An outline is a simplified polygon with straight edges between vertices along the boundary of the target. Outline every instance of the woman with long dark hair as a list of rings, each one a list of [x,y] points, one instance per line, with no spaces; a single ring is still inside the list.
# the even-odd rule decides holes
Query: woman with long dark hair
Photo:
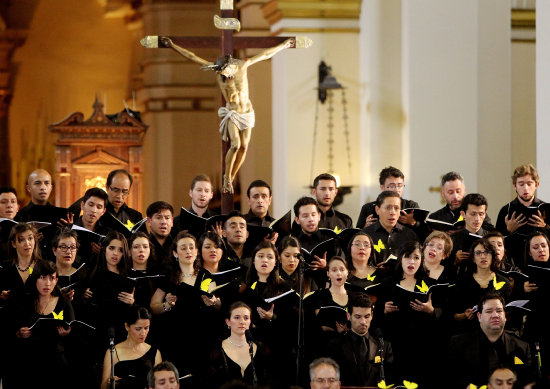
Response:
[[[61,321],[71,322],[74,318],[71,302],[62,295],[57,285],[57,271],[54,263],[47,261],[40,261],[34,266],[33,271],[26,283],[27,294],[20,302],[13,316],[15,341],[12,350],[14,354],[10,366],[8,376],[3,384],[4,388],[21,387],[21,380],[23,376],[28,387],[67,388],[73,387],[70,377],[70,371],[65,352],[65,343],[71,332],[71,328]],[[25,369],[32,365],[32,375]]]

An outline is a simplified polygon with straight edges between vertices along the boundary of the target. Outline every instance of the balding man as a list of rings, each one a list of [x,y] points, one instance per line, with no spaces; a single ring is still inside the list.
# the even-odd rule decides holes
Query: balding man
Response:
[[[52,190],[52,181],[51,176],[45,169],[35,169],[28,177],[26,188],[26,190],[31,197],[31,201],[25,207],[21,208],[15,218],[16,221],[25,221],[38,220],[34,217],[43,213],[43,207],[52,207],[48,200]]]

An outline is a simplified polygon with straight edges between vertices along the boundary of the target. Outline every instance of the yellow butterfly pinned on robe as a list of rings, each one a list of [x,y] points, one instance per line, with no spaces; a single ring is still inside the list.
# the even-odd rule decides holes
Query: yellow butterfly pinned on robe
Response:
[[[370,281],[374,281],[374,280],[376,277],[376,275],[367,275],[367,280]]]
[[[406,389],[416,389],[418,388],[418,384],[416,383],[405,380],[403,380],[403,385],[404,385]]]
[[[469,384],[468,389],[487,389],[487,385],[483,385],[478,388],[475,384]]]
[[[209,291],[209,287],[212,281],[212,279],[211,278],[207,278],[203,280],[200,285],[200,289],[205,292],[207,292]]]
[[[516,356],[514,356],[514,364],[517,365],[523,365],[524,363],[521,359]]]
[[[377,384],[378,388],[383,389],[388,389],[394,386],[393,384],[387,385],[386,386],[385,380],[382,380]]]
[[[336,234],[340,234],[342,230],[343,229],[341,229],[337,226],[334,227],[334,231]]]
[[[504,286],[506,282],[505,281],[497,282],[496,275],[496,273],[493,278],[493,286],[495,290],[499,290],[500,289]]]
[[[32,267],[29,267],[29,275],[32,275],[33,269]]]
[[[251,285],[250,289],[255,290],[255,289],[257,285],[257,281],[255,282]]]
[[[373,247],[379,254],[382,249],[385,249],[385,246],[381,239],[379,239],[377,245],[376,243]]]
[[[427,285],[423,279],[421,285],[416,285],[416,288],[420,290],[419,291],[423,293],[427,293],[429,289]]]
[[[63,310],[62,310],[57,314],[54,312],[52,312],[52,313],[54,317],[54,319],[63,320],[64,320],[63,315]]]
[[[130,230],[131,230],[134,225],[134,223],[130,222],[132,221],[128,219],[126,223],[127,224],[124,224],[127,229]]]
[[[464,219],[464,218],[461,214],[457,220],[457,222],[465,220]]]

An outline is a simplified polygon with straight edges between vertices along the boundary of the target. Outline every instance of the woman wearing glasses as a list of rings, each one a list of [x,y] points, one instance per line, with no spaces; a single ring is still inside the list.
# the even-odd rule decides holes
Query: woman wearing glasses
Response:
[[[57,273],[59,280],[58,285],[64,297],[70,300],[76,312],[81,310],[82,297],[85,290],[85,281],[87,277],[86,267],[84,266],[78,269],[74,267],[75,260],[77,252],[79,246],[77,238],[76,232],[64,228],[53,240],[52,243],[52,250],[56,260]]]
[[[346,258],[348,259],[349,273],[347,281],[351,284],[364,289],[372,285],[380,284],[386,272],[381,268],[376,267],[375,263],[373,243],[371,237],[363,231],[358,231],[352,238],[347,248]]]
[[[487,239],[483,238],[475,242],[470,250],[468,261],[474,264],[474,266],[469,266],[472,270],[467,272],[459,278],[454,288],[451,300],[451,309],[455,323],[455,332],[460,333],[474,330],[477,326],[477,322],[474,308],[479,302],[482,296],[488,292],[495,291],[501,294],[507,302],[511,294],[512,290],[508,279],[496,272],[498,268],[498,262],[496,259],[496,253],[490,242]]]

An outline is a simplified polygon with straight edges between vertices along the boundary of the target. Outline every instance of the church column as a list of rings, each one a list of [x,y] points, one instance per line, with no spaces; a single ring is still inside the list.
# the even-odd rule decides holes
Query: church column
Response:
[[[309,186],[316,175],[329,170],[328,108],[327,103],[318,105],[318,123],[316,144],[312,144],[317,102],[318,66],[321,61],[332,67],[332,75],[345,87],[352,168],[349,172],[344,129],[341,90],[334,90],[333,132],[334,172],[340,175],[343,185],[350,186],[359,184],[359,96],[362,88],[358,81],[359,45],[359,33],[358,24],[360,9],[360,0],[313,2],[302,1],[280,2],[273,0],[263,6],[264,16],[270,24],[272,35],[305,35],[313,40],[313,46],[307,49],[289,50],[272,58],[273,188],[273,201],[274,215],[281,215],[289,209],[299,197],[310,194]],[[359,196],[358,190],[353,190],[352,194],[347,196],[339,209],[355,218]],[[315,157],[312,170],[312,157]]]
[[[216,187],[221,181],[221,142],[218,130],[218,120],[216,112],[220,102],[220,96],[213,73],[200,70],[200,66],[187,60],[168,49],[143,49],[141,68],[142,85],[138,93],[138,100],[145,108],[142,116],[143,122],[150,126],[144,140],[144,169],[143,173],[144,189],[144,207],[156,200],[164,200],[173,204],[176,209],[183,205],[188,206],[189,202],[188,191],[192,178],[199,173],[205,173],[210,175]],[[187,2],[155,1],[144,4],[140,10],[143,22],[143,36],[150,35],[219,36],[220,32],[213,26],[212,17],[219,12],[218,2]],[[219,49],[199,49],[195,51],[201,57],[211,60],[219,57]]]
[[[429,0],[420,2],[402,1],[402,40],[403,158],[402,166],[408,178],[409,190],[406,195],[420,202],[422,207],[433,210],[441,206],[439,193],[429,193],[429,187],[438,187],[441,174],[456,169],[465,177],[468,192],[481,192],[490,199],[489,212],[495,217],[499,206],[509,201],[511,194],[510,176],[511,168],[510,79],[510,2],[500,0],[474,1],[454,0],[450,1]]]
[[[550,111],[548,108],[550,104],[550,2],[538,1],[536,5],[536,151],[536,164],[540,175],[541,183],[538,192],[538,196],[548,202],[550,197]]]
[[[23,44],[27,34],[26,30],[19,30],[9,29],[0,33],[0,183],[3,185],[12,185],[11,178],[11,164],[9,148],[9,139],[8,112],[12,94],[12,84],[15,74],[15,70],[11,63],[11,58],[13,53],[16,48]]]

